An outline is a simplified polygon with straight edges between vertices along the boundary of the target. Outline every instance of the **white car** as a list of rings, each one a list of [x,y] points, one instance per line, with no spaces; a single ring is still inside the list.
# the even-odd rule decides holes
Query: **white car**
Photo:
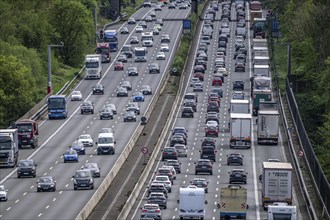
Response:
[[[173,180],[177,179],[176,178],[176,171],[174,167],[172,166],[163,165],[162,168],[171,170],[171,171],[173,175]]]
[[[178,156],[179,157],[187,157],[187,149],[185,145],[183,144],[175,144],[174,147],[176,149]]]
[[[105,104],[104,107],[107,107],[111,109],[113,113],[113,114],[117,114],[117,109],[115,105],[116,104]]]
[[[79,141],[86,147],[93,147],[93,139],[90,134],[83,134],[78,137],[78,141]]]
[[[161,44],[160,51],[163,52],[169,52],[169,48],[168,44]]]
[[[207,122],[205,126],[207,127],[214,126],[212,127],[217,127],[219,130],[219,125],[217,121],[215,121],[211,120]]]
[[[135,32],[138,33],[142,33],[143,31],[143,27],[141,26],[136,26]]]
[[[196,84],[194,83],[200,83],[200,82],[199,78],[195,77],[193,77],[192,79],[191,77],[190,83],[190,87],[192,87]]]
[[[165,53],[163,52],[158,52],[156,56],[156,59],[159,60],[165,60]]]
[[[170,194],[172,188],[172,184],[168,176],[158,175],[160,176],[156,176],[153,182],[162,183],[163,183],[166,188]]]
[[[0,185],[0,201],[7,201],[8,200],[7,191],[9,190],[5,189],[6,188],[2,185]]]
[[[225,68],[218,68],[217,71],[217,73],[220,73],[224,75],[222,76],[228,76],[228,70]]]
[[[193,92],[203,92],[204,91],[203,88],[203,84],[199,82],[197,83],[195,83],[193,87]]]
[[[71,100],[74,101],[81,101],[82,99],[82,93],[79,91],[73,91],[71,95]]]

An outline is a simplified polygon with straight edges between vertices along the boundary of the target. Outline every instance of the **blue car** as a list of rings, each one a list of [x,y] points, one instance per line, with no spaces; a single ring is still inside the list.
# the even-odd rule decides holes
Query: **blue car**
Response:
[[[132,97],[132,101],[135,102],[144,102],[144,96],[142,92],[134,92]]]
[[[66,150],[64,154],[63,155],[64,163],[69,162],[78,162],[78,154],[76,150],[70,149],[71,150]]]

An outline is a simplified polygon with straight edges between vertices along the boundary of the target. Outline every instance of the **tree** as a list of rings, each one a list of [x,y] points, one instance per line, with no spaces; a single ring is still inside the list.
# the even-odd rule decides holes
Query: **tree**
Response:
[[[33,104],[33,100],[35,91],[35,82],[33,78],[31,73],[31,69],[27,67],[23,64],[15,57],[11,55],[0,55],[0,116],[0,127],[8,126],[11,122],[16,120],[20,117],[22,112],[27,112]]]
[[[82,61],[85,54],[88,43],[93,39],[93,18],[91,13],[81,2],[74,0],[56,0],[53,4],[50,10],[49,16],[49,20],[54,30],[54,45],[60,42],[64,42],[64,47],[59,50],[65,64],[74,66],[78,66]]]

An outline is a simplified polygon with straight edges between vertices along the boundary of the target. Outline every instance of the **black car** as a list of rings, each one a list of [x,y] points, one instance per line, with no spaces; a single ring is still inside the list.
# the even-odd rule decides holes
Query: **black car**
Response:
[[[118,87],[116,94],[117,94],[117,97],[128,97],[128,92],[127,88],[122,87]]]
[[[168,159],[172,159],[177,160],[178,156],[178,155],[175,148],[173,147],[165,147],[162,151],[162,159],[160,160],[164,161]]]
[[[182,104],[186,107],[191,107],[195,113],[197,110],[197,104],[195,100],[191,99],[184,99],[184,104]]]
[[[160,73],[160,68],[158,63],[151,63],[148,68],[149,70],[149,72],[150,74],[155,73]]]
[[[240,60],[238,61],[236,61],[235,64],[235,72],[245,72],[245,65],[244,61]]]
[[[93,96],[95,94],[102,94],[103,96],[104,92],[104,88],[103,85],[99,84],[95,84],[97,85],[93,85],[92,88],[92,92]]]
[[[236,80],[238,81],[234,81],[233,84],[233,90],[244,90],[244,82],[240,80]]]
[[[243,164],[243,155],[242,155],[239,153],[232,153],[228,155],[227,156],[227,165],[231,165],[232,164],[236,165],[237,164],[242,166]]]
[[[177,137],[171,137],[170,142],[170,146],[173,147],[174,147],[175,144],[184,144],[185,146],[186,142],[183,137],[175,136]]]
[[[200,151],[200,158],[203,159],[208,159],[214,162],[216,161],[216,152],[218,151],[216,151],[214,146],[203,146]]]
[[[128,70],[128,76],[138,76],[139,75],[137,67],[129,67]]]
[[[88,169],[83,169],[85,170],[77,170],[73,176],[72,175],[73,180],[74,190],[76,190],[80,188],[83,188],[94,189],[94,180],[92,171]]]
[[[110,108],[106,107],[104,107],[100,110],[99,115],[100,113],[100,117],[101,121],[103,119],[113,119],[113,112]]]
[[[170,159],[166,160],[166,166],[173,166],[177,173],[181,173],[181,163],[176,159]]]
[[[194,117],[194,111],[192,107],[183,107],[181,114],[182,118],[187,118],[185,117],[192,118]]]
[[[37,192],[46,191],[54,191],[52,192],[56,191],[56,182],[52,176],[42,176],[44,177],[40,177],[37,182]]]
[[[208,174],[213,175],[213,165],[211,161],[212,160],[206,159],[199,159],[198,162],[195,162],[195,175],[197,175],[199,173],[210,173]]]
[[[72,149],[76,151],[78,155],[85,155],[85,148],[84,144],[80,141],[76,140],[77,141],[74,141],[70,147]]]
[[[229,174],[229,184],[236,183],[242,183],[246,184],[247,182],[247,178],[246,174],[248,174],[243,170],[245,169],[232,169],[231,173],[230,171]]]
[[[209,137],[205,137],[202,141],[201,147],[207,146],[211,146],[215,148],[216,140],[213,138]]]
[[[163,192],[153,192],[148,196],[147,203],[150,204],[158,204],[160,208],[166,209],[167,207],[167,199],[164,194]]]
[[[168,197],[167,192],[167,190],[163,183],[152,183],[150,184],[152,185],[148,186],[147,197],[149,197],[149,195],[153,192],[160,192],[164,193],[164,194],[166,198]]]
[[[140,91],[140,93],[141,91],[143,95],[152,95],[152,88],[148,85],[142,85]]]
[[[223,95],[223,90],[219,87],[215,87],[211,88],[211,93],[217,93],[222,99]]]
[[[214,101],[212,101],[208,103],[207,108],[207,112],[218,112],[220,111],[218,103]]]
[[[135,111],[127,111],[124,115],[123,119],[124,117],[124,122],[128,122],[128,121],[132,122],[136,122],[136,116],[134,112]]]
[[[26,159],[24,160],[19,160],[17,166],[17,177],[20,178],[24,176],[31,177],[35,178],[36,176],[36,167],[37,165],[34,160],[30,159]]]
[[[243,48],[240,48],[236,51],[234,53],[234,59],[236,59],[236,58],[239,54],[243,54],[247,55],[247,49],[245,47],[241,47]]]
[[[81,114],[88,113],[94,114],[94,105],[92,101],[84,101],[81,105],[80,110],[81,108]]]
[[[188,135],[187,134],[188,130],[183,127],[174,127],[172,130],[172,135],[176,134],[181,133],[185,134],[186,139]]]
[[[129,102],[126,106],[126,111],[133,111],[136,115],[140,115],[140,108],[138,104],[134,102]]]
[[[102,176],[100,174],[100,168],[97,163],[87,163],[84,165],[84,169],[88,169],[91,170],[94,178]]]
[[[208,194],[208,182],[209,184],[208,180],[207,182],[205,178],[195,178],[189,183],[192,183],[190,184],[198,187],[196,188],[203,188],[206,194],[207,192]]]

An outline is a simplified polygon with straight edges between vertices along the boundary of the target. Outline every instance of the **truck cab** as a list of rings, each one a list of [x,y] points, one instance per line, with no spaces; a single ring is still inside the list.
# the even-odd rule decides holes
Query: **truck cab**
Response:
[[[18,147],[20,148],[23,146],[30,145],[34,150],[37,146],[38,148],[38,124],[36,121],[28,119],[22,119],[24,120],[20,120],[15,123],[15,128],[17,128],[18,132]]]
[[[17,129],[0,129],[0,167],[13,167],[17,164],[19,151],[18,153],[18,134]]]

